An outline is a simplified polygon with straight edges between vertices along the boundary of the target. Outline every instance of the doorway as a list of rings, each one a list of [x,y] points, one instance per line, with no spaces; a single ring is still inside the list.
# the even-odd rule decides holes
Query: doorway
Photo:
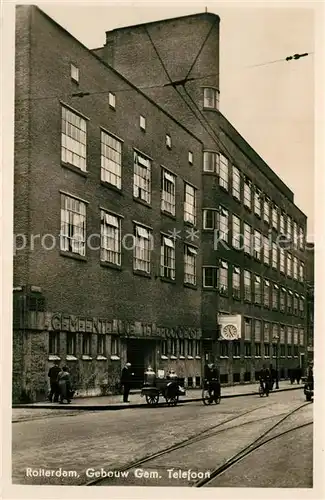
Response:
[[[136,339],[127,339],[127,361],[131,363],[131,372],[134,373],[133,380],[131,387],[134,388],[141,388],[143,384],[144,378],[144,374],[147,369],[149,365],[155,370],[155,363],[156,345],[155,341],[150,340]]]

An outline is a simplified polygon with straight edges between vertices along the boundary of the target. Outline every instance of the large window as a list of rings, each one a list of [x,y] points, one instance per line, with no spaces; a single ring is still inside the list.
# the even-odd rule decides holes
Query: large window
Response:
[[[61,250],[70,252],[85,256],[86,226],[86,204],[78,199],[71,197],[67,195],[61,194],[61,222],[60,245]]]
[[[134,270],[142,271],[150,275],[151,254],[151,231],[144,227],[136,225],[135,227],[134,256]]]
[[[293,259],[293,278],[297,280],[298,280],[298,261],[297,257],[294,256]]]
[[[203,212],[203,229],[206,230],[211,230],[215,229],[215,218],[217,211],[214,209],[204,209]]]
[[[137,199],[139,199],[149,204],[151,199],[151,161],[147,158],[138,152],[134,150],[134,165],[133,188],[133,196]]]
[[[275,269],[277,269],[278,265],[278,250],[277,245],[274,241],[272,244],[272,267]]]
[[[256,304],[260,304],[261,302],[261,279],[259,276],[255,276],[254,283],[254,301]]]
[[[76,333],[74,332],[67,332],[66,337],[66,351],[67,355],[71,355],[74,356],[76,355]]]
[[[241,295],[241,275],[240,268],[236,266],[233,266],[232,281],[232,293],[234,298],[240,299]]]
[[[219,207],[218,220],[218,233],[219,239],[221,239],[227,242],[228,242],[229,238],[228,234],[229,232],[229,214],[227,210],[222,207]]]
[[[285,312],[285,305],[286,289],[282,287],[281,286],[280,293],[280,310],[281,312]]]
[[[117,216],[101,210],[101,252],[100,257],[102,262],[103,261],[119,265],[121,264],[121,219]]]
[[[196,285],[196,265],[197,249],[193,247],[186,245],[185,244],[184,253],[184,283],[195,285]]]
[[[249,271],[245,270],[244,271],[244,298],[245,300],[250,302],[251,300],[251,274]]]
[[[264,221],[268,223],[270,222],[270,200],[267,198],[265,198],[264,201],[263,214],[264,212]]]
[[[302,251],[304,248],[304,229],[301,227],[299,227],[299,246]]]
[[[262,242],[262,235],[259,231],[255,230],[254,233],[254,258],[258,259],[256,260],[261,260]]]
[[[290,290],[288,290],[287,299],[287,307],[288,313],[292,313],[293,296],[293,292]]]
[[[161,237],[161,277],[168,278],[174,280],[175,278],[175,244],[173,240],[163,235]]]
[[[56,355],[58,356],[60,352],[60,332],[49,332],[49,354],[52,355]]]
[[[106,335],[100,334],[98,334],[97,337],[97,355],[102,356],[106,356]]]
[[[121,187],[122,171],[121,173],[122,165],[122,142],[114,137],[103,131],[101,131],[101,180],[115,186],[120,189]]]
[[[217,109],[219,108],[219,92],[217,89],[213,88],[204,88],[204,102],[203,104],[204,108]]]
[[[292,236],[292,221],[291,217],[287,216],[287,235],[289,240],[291,240]]]
[[[232,194],[236,199],[240,200],[240,194],[241,182],[240,173],[239,169],[234,166],[232,168]]]
[[[278,209],[276,205],[273,205],[272,210],[272,227],[277,230],[278,230]]]
[[[264,279],[264,288],[263,292],[264,304],[265,307],[269,308],[270,304],[270,284],[268,280]]]
[[[276,310],[277,308],[278,310],[278,301],[279,289],[278,285],[274,283],[273,285],[272,294],[272,308]]]
[[[252,194],[251,191],[252,190],[251,181],[247,178],[245,176],[244,185],[244,200],[243,198],[244,206],[245,206],[250,209],[251,209],[252,202],[251,195]]]
[[[190,185],[189,184],[185,184],[185,191],[184,212],[184,221],[188,222],[194,225],[196,224],[196,189]]]
[[[285,216],[284,212],[281,212],[280,215],[280,233],[284,235],[286,234],[285,231]]]
[[[259,216],[261,215],[261,203],[262,197],[260,189],[259,190],[256,186],[255,188],[254,195],[254,213]]]
[[[280,271],[281,273],[285,273],[285,252],[283,248],[280,248]]]
[[[240,218],[233,214],[232,217],[232,246],[237,249],[240,249],[241,245],[241,223]]]
[[[203,267],[203,287],[206,288],[216,288],[217,286],[217,268],[215,267]]]
[[[305,268],[304,262],[300,262],[299,269],[299,277],[300,281],[304,282],[304,266]]]
[[[162,170],[162,186],[161,205],[161,209],[166,212],[171,213],[169,214],[175,215],[175,189],[176,179],[175,175],[170,173],[165,170]]]
[[[86,120],[66,107],[62,106],[62,117],[61,140],[61,158],[62,162],[73,165],[83,171],[86,171],[86,153],[87,149],[86,145],[87,139],[86,129],[87,130]]]
[[[263,244],[264,242],[263,249],[263,259],[265,264],[269,265],[270,263],[270,245],[269,240],[267,236],[263,236]]]
[[[293,327],[289,326],[287,328],[287,351],[288,357],[290,356],[291,358],[292,354],[292,328]]]
[[[297,294],[295,294],[293,300],[293,309],[294,315],[298,315],[298,307],[299,295]]]
[[[290,277],[292,277],[292,256],[288,251],[287,253],[287,275]]]
[[[203,154],[203,168],[204,172],[219,173],[219,168],[220,158],[218,152],[206,151]]]
[[[219,276],[219,289],[220,293],[227,294],[228,294],[228,266],[227,262],[223,261],[220,261]]]
[[[248,224],[244,223],[244,252],[251,255],[252,249],[252,228]]]
[[[228,190],[229,176],[229,170],[228,159],[221,154],[220,155],[220,161],[219,180],[219,185],[225,189]]]
[[[304,317],[305,300],[306,299],[302,296],[300,296],[299,305],[300,316],[303,317]]]
[[[298,245],[298,226],[296,222],[294,220],[293,225],[293,241],[295,246],[297,247]]]
[[[82,355],[89,356],[91,355],[91,350],[92,352],[91,345],[91,339],[92,337],[90,333],[85,332],[85,333],[82,334]]]

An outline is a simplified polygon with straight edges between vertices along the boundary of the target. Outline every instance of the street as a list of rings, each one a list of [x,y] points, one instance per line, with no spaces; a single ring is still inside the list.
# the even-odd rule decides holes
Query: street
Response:
[[[34,409],[30,419],[12,424],[12,479],[14,484],[89,485],[171,486],[246,487],[312,487],[313,448],[312,435],[313,405],[305,402],[302,391],[288,391],[264,397],[251,396],[222,400],[220,405],[205,406],[199,401],[173,407],[147,408],[132,408],[121,411],[61,411],[48,417],[51,411]],[[270,441],[254,450],[249,447],[247,456],[237,455],[253,443],[257,444],[271,437]],[[232,466],[223,470],[225,461],[235,459]]]

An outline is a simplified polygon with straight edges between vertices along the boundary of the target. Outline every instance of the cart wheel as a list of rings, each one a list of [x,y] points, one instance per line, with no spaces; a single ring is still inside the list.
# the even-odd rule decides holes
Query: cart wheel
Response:
[[[205,406],[206,405],[210,405],[212,401],[211,400],[211,396],[210,398],[209,391],[207,389],[203,389],[202,392],[202,400]]]
[[[215,398],[214,402],[216,403],[214,404],[220,404],[221,400],[221,396],[217,396],[219,397]]]
[[[159,398],[159,394],[154,394],[156,395],[146,395],[146,401],[148,405],[152,406],[156,406],[158,404]]]
[[[169,406],[176,406],[178,402],[179,398],[178,394],[168,397],[166,397],[166,402],[168,405]]]

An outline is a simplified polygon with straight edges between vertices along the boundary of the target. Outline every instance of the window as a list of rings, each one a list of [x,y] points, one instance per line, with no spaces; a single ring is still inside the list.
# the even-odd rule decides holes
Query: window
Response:
[[[285,288],[282,287],[280,291],[280,310],[281,312],[285,312],[285,302],[286,292]]]
[[[142,271],[150,275],[151,252],[151,232],[147,229],[141,226],[135,225],[135,234],[134,245],[133,260],[134,270]]]
[[[287,275],[290,277],[292,277],[292,256],[288,251],[287,253]]]
[[[201,347],[200,340],[196,340],[195,343],[195,354],[196,356],[200,356],[201,354]]]
[[[174,280],[175,278],[175,244],[173,240],[167,237],[163,236],[161,238],[161,275],[162,277]]]
[[[203,168],[204,172],[220,173],[219,172],[219,165],[220,161],[219,154],[215,152],[207,151],[206,150],[203,154]]]
[[[218,220],[218,233],[219,239],[221,239],[227,242],[228,242],[229,224],[229,215],[228,211],[221,207],[219,207]]]
[[[294,257],[293,260],[293,278],[297,280],[298,280],[298,261],[297,257]]]
[[[162,170],[162,187],[161,210],[169,213],[175,216],[175,189],[176,179],[175,175],[171,174],[165,170]]]
[[[122,166],[122,142],[105,132],[101,130],[101,180],[108,183],[113,185],[120,189],[121,189],[121,180],[122,176],[121,172]]]
[[[117,265],[121,265],[121,219],[117,216],[106,212],[101,209],[101,256],[100,254],[101,261],[112,263]]]
[[[204,108],[217,109],[219,108],[219,92],[217,89],[211,88],[204,88],[204,102],[203,104]]]
[[[220,341],[220,357],[228,357],[229,355],[229,342],[227,341]]]
[[[233,214],[232,217],[232,246],[237,249],[241,249],[241,223],[240,218]]]
[[[289,240],[291,240],[292,236],[292,221],[291,217],[287,216],[287,235]]]
[[[261,302],[261,279],[259,276],[255,276],[254,285],[254,301],[256,304],[260,304]]]
[[[66,354],[75,356],[76,352],[76,333],[72,332],[68,332],[66,335]]]
[[[284,325],[281,325],[280,328],[280,344],[285,344],[285,329]]]
[[[304,229],[301,227],[299,227],[299,246],[302,251],[304,248]]]
[[[244,337],[245,341],[251,341],[251,320],[248,318],[244,318]]]
[[[109,99],[109,106],[114,109],[116,108],[116,98],[115,94],[114,94],[110,92],[109,93],[108,97]]]
[[[305,300],[303,296],[300,296],[299,306],[300,314],[301,317],[304,317],[304,304]]]
[[[145,131],[146,129],[146,118],[144,116],[140,115],[139,121],[141,130]]]
[[[220,261],[219,276],[219,289],[220,293],[227,294],[228,294],[228,264],[224,261]]]
[[[173,356],[177,356],[177,340],[175,339],[171,339],[170,343],[170,347],[171,355]]]
[[[181,356],[185,356],[185,343],[184,339],[179,339],[179,355]]]
[[[104,356],[106,355],[106,336],[102,334],[98,334],[97,337],[97,355]]]
[[[298,227],[296,222],[294,220],[293,225],[293,238],[294,246],[298,246]]]
[[[285,357],[285,345],[280,345],[280,355],[281,357]]]
[[[304,346],[304,329],[302,328],[300,329],[299,342],[301,346]]]
[[[203,212],[203,229],[207,230],[211,230],[215,229],[215,218],[216,210],[210,209],[204,209]]]
[[[304,262],[300,262],[299,269],[299,277],[300,281],[304,282]]]
[[[270,285],[269,281],[265,279],[264,282],[264,295],[263,293],[264,299],[264,306],[268,308],[269,308],[270,304]]]
[[[196,263],[197,251],[194,247],[188,246],[186,244],[184,251],[184,283],[195,285],[196,285]]]
[[[251,343],[245,342],[244,347],[245,345],[245,357],[251,357]]]
[[[277,355],[277,346],[278,345],[274,344],[272,346],[272,357],[276,357]]]
[[[82,336],[82,354],[85,355],[90,356],[91,352],[91,334],[87,333],[83,333]]]
[[[215,267],[203,267],[203,287],[208,288],[216,288],[217,286],[217,268]]]
[[[272,210],[272,227],[277,230],[278,230],[278,209],[276,205],[273,205]]]
[[[287,338],[288,352],[288,356],[289,354],[289,345],[291,348],[292,342],[292,328],[293,327],[289,326],[287,328]]]
[[[284,235],[285,235],[285,216],[284,212],[281,212],[280,215],[280,233]]]
[[[192,339],[188,339],[187,342],[187,355],[191,357],[193,357],[194,349],[194,341]]]
[[[229,175],[228,159],[221,154],[220,155],[220,159],[219,178],[219,185],[228,191]]]
[[[244,206],[245,206],[250,209],[251,209],[251,181],[247,178],[245,178],[244,185]]]
[[[172,140],[170,135],[168,134],[166,134],[166,145],[168,149],[171,149],[172,147]]]
[[[248,224],[244,223],[244,252],[251,255],[252,248],[252,232],[251,234],[252,228]]]
[[[263,251],[263,255],[264,263],[268,265],[270,264],[270,245],[269,240],[267,236],[263,236],[264,246]]]
[[[71,197],[67,195],[61,194],[61,222],[60,245],[61,251],[66,251],[85,256],[86,225],[86,204],[78,199]]]
[[[267,223],[271,222],[270,221],[270,200],[267,198],[265,198],[264,201],[264,207],[263,213],[264,211],[264,221]]]
[[[111,355],[114,356],[119,356],[119,338],[116,336],[111,336]]]
[[[196,189],[188,184],[185,184],[185,191],[184,212],[184,221],[192,224],[195,225],[196,221]]]
[[[241,182],[240,173],[239,169],[234,166],[232,168],[232,193],[233,197],[239,200],[240,200],[241,197],[240,196]]]
[[[270,347],[269,343],[265,343],[264,346],[264,353],[265,357],[270,357]]]
[[[277,244],[273,242],[272,245],[272,267],[275,269],[277,269],[278,265],[278,253]]]
[[[259,320],[255,320],[255,342],[261,342],[261,321]]]
[[[261,344],[259,343],[255,343],[255,357],[261,357]]]
[[[262,241],[262,236],[260,232],[256,230],[254,232],[254,258],[258,259],[256,260],[261,260]]]
[[[272,296],[272,308],[274,309],[278,309],[278,291],[279,293],[278,285],[274,284],[273,283]]]
[[[83,171],[86,171],[86,120],[77,114],[63,106],[62,107],[62,121],[61,144],[61,161],[67,164],[73,165]]]
[[[241,285],[240,281],[241,277],[240,268],[236,266],[233,266],[232,283],[232,289],[233,297],[239,299],[240,299],[241,295]]]
[[[134,164],[133,187],[133,194],[134,198],[139,199],[150,205],[151,193],[151,161],[147,158],[138,152],[134,150]]]
[[[49,354],[52,355],[59,355],[60,349],[60,332],[49,332]]]
[[[298,313],[298,301],[299,297],[298,294],[295,294],[293,301],[294,306],[293,304],[294,315],[297,315]]]
[[[245,300],[250,302],[251,300],[251,274],[249,271],[245,270],[244,271],[244,298]]]
[[[288,290],[287,301],[287,305],[288,313],[292,313],[292,306],[293,298],[293,294],[291,290]]]
[[[71,78],[74,82],[79,83],[79,68],[77,67],[73,64],[70,65],[70,70]]]
[[[193,154],[190,150],[188,153],[188,160],[189,164],[193,165]]]
[[[259,216],[261,215],[261,206],[262,194],[260,190],[256,187],[255,186],[254,197],[254,213]]]
[[[298,332],[298,328],[294,328],[294,345],[298,345],[299,342],[298,337],[299,333]]]
[[[285,273],[285,252],[283,248],[280,248],[280,271],[281,273]]]
[[[163,356],[167,356],[168,354],[168,344],[167,340],[162,340],[161,343],[161,355]]]
[[[240,357],[240,341],[233,341],[233,357]]]
[[[264,325],[264,341],[265,343],[269,343],[270,341],[270,324],[267,322],[265,322]]]

